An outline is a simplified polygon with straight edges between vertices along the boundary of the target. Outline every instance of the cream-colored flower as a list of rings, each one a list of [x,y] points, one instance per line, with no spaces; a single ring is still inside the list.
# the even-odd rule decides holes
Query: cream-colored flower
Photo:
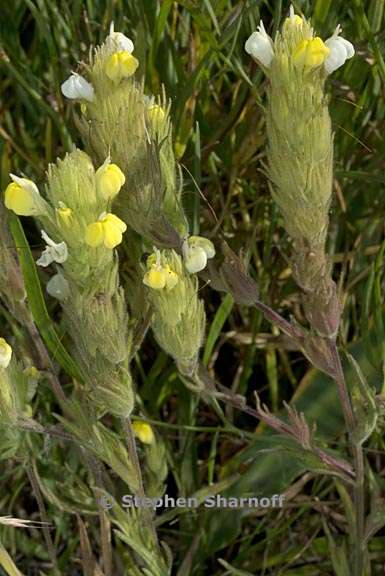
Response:
[[[186,269],[191,273],[195,273],[199,272],[205,268],[207,264],[207,260],[213,258],[215,255],[215,249],[213,243],[209,240],[203,237],[197,236],[191,236],[184,241],[182,249]]]
[[[94,97],[94,89],[91,83],[90,83],[84,78],[80,75],[76,73],[72,73],[70,77],[61,85],[61,90],[64,96],[70,99],[81,99],[89,101],[93,101]]]
[[[261,20],[257,30],[251,34],[245,44],[245,50],[252,58],[260,63],[267,68],[269,68],[274,57],[273,43],[271,37],[267,34],[262,21]]]
[[[332,37],[325,41],[325,45],[329,48],[330,52],[324,63],[325,69],[329,75],[344,64],[346,60],[351,58],[354,56],[355,52],[353,44],[339,35],[341,31],[341,27],[338,25]]]
[[[178,283],[179,279],[178,274],[168,265],[161,265],[161,256],[160,251],[155,248],[154,253],[149,256],[147,260],[147,271],[143,278],[143,283],[147,286],[155,290],[161,290],[165,288],[171,290]]]
[[[127,52],[131,54],[134,50],[134,45],[131,39],[124,35],[123,33],[114,31],[114,24],[112,21],[110,28],[110,32],[106,39],[107,45],[112,47],[116,51],[123,51]]]
[[[64,241],[60,243],[55,243],[48,235],[43,229],[41,235],[45,241],[47,245],[45,249],[36,263],[40,266],[45,267],[49,266],[51,263],[56,262],[60,264],[64,263],[68,257],[68,251],[66,243]]]

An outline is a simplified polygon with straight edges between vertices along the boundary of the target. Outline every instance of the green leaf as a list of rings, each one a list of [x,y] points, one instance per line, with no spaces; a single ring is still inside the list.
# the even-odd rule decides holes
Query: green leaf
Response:
[[[293,451],[281,450],[282,438],[265,428],[249,446],[228,461],[222,469],[222,477],[234,474],[247,465],[247,469],[242,475],[223,495],[227,497],[263,496],[269,497],[275,494],[282,494],[298,476],[308,469],[302,460],[293,458]],[[310,428],[314,422],[317,427],[316,436],[323,441],[333,440],[344,430],[344,422],[338,398],[337,386],[332,379],[319,371],[311,369],[302,381],[291,401],[299,412],[304,411]],[[242,517],[246,511],[221,509],[207,514],[205,522],[206,536],[206,550],[210,555],[236,538],[240,531]],[[378,354],[376,367],[369,360],[364,340],[350,346],[349,351],[354,357],[370,386],[380,391],[382,381],[380,366],[381,358]],[[355,368],[347,362],[344,366],[345,374],[348,385],[357,378]]]
[[[9,225],[17,248],[18,257],[23,274],[30,309],[38,329],[46,345],[53,357],[70,376],[80,381],[84,380],[78,367],[62,344],[55,329],[54,325],[49,315],[45,302],[34,260],[30,248],[20,221],[17,216],[11,214]]]
[[[203,358],[203,364],[207,366],[217,340],[227,319],[231,312],[234,302],[233,297],[228,293],[223,300],[217,311],[213,321],[210,327],[209,333],[206,342]]]
[[[14,563],[12,559],[6,550],[2,545],[0,542],[0,564],[4,569],[6,572],[8,576],[23,576],[23,575],[18,569]]]

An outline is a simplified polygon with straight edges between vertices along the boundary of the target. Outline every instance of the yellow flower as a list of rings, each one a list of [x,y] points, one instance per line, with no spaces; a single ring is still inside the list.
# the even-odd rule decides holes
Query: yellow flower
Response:
[[[41,207],[39,191],[35,183],[28,179],[18,177],[10,173],[13,182],[8,185],[5,191],[5,206],[9,209],[13,211],[18,215],[23,216],[35,216],[41,214],[42,210]]]
[[[153,265],[146,273],[143,278],[143,283],[147,286],[155,290],[160,290],[166,287],[166,274],[165,270],[161,266]]]
[[[134,421],[132,427],[134,434],[142,443],[150,445],[155,442],[155,437],[152,429],[150,425],[144,422]]]
[[[10,345],[8,344],[4,338],[0,338],[0,368],[2,368],[6,369],[8,366],[11,360],[12,356],[12,349]]]
[[[127,51],[120,51],[111,55],[108,59],[105,66],[105,70],[106,74],[112,81],[119,82],[123,79],[131,77],[135,72],[138,67],[139,63],[137,59],[131,54]]]
[[[59,201],[59,206],[60,207],[55,210],[58,221],[63,224],[67,227],[71,226],[73,216],[73,212],[71,208],[67,207],[64,203],[60,202]]]
[[[98,194],[107,199],[114,198],[119,192],[125,181],[125,177],[122,171],[116,164],[110,163],[110,159],[109,158],[98,168],[96,172],[96,185]]]
[[[297,46],[293,54],[294,62],[307,68],[314,68],[320,66],[325,60],[329,54],[330,50],[319,37],[313,38],[301,41]]]
[[[156,126],[160,125],[165,120],[166,116],[166,114],[164,110],[161,106],[156,104],[152,104],[147,110],[147,113],[149,118],[152,123]]]
[[[171,290],[178,282],[179,278],[177,273],[171,269],[170,265],[162,266],[160,259],[160,252],[157,250],[147,258],[147,267],[148,269],[143,278],[143,283],[147,286],[155,290],[161,290],[165,288]]]
[[[109,213],[104,213],[97,222],[88,225],[85,236],[85,242],[92,247],[97,247],[103,244],[106,248],[113,249],[122,242],[122,234],[126,231],[127,227],[123,221],[113,214]]]

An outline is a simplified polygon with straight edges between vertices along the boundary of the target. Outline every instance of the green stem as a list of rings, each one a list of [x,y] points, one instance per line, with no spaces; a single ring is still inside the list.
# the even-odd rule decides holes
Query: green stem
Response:
[[[131,461],[136,473],[137,481],[137,494],[141,499],[145,498],[145,493],[141,469],[136,446],[135,438],[132,429],[131,421],[129,417],[122,418],[123,429],[125,434],[128,452]],[[157,534],[152,514],[149,508],[144,507],[142,510],[143,518],[152,537],[155,548],[159,550]]]
[[[335,371],[335,379],[349,437],[355,472],[354,494],[355,516],[355,540],[353,572],[354,576],[363,576],[364,560],[365,551],[364,546],[364,522],[365,506],[364,463],[362,445],[354,439],[354,432],[356,423],[339,353],[336,345],[333,341],[331,344],[331,353],[334,361]]]

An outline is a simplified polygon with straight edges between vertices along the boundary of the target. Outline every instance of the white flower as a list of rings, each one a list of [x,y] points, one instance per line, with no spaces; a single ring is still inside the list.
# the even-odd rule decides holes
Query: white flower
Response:
[[[8,344],[4,338],[0,338],[0,368],[2,368],[6,369],[8,366],[11,360],[12,356],[12,349],[10,345]]]
[[[69,283],[62,274],[58,273],[51,278],[47,284],[46,289],[47,293],[51,296],[55,298],[60,301],[65,300],[69,295]]]
[[[205,268],[207,263],[207,256],[203,248],[197,246],[195,247],[189,247],[184,251],[185,263],[186,269],[191,273],[195,273],[199,272]]]
[[[182,249],[186,269],[191,273],[195,273],[199,272],[205,268],[207,263],[207,260],[215,256],[215,249],[213,243],[208,239],[198,236],[192,236],[184,241]]]
[[[91,83],[90,83],[84,78],[80,75],[76,73],[72,73],[70,77],[61,85],[61,90],[64,96],[70,99],[83,99],[88,101],[92,101],[94,97],[94,89]]]
[[[131,39],[124,35],[123,33],[114,31],[114,24],[115,23],[111,22],[110,31],[109,35],[107,36],[106,41],[107,45],[111,45],[115,51],[125,51],[131,54],[134,50],[134,45]]]
[[[41,256],[37,261],[38,266],[46,267],[49,266],[52,262],[63,263],[67,260],[68,256],[68,251],[67,247],[66,242],[56,243],[48,236],[44,230],[42,230],[41,234],[47,245]]]
[[[266,32],[262,20],[261,20],[259,25],[257,31],[253,32],[246,42],[245,45],[245,51],[264,66],[269,68],[274,57],[273,43],[271,38]]]
[[[354,47],[351,42],[339,36],[341,29],[339,25],[338,25],[332,37],[325,41],[325,45],[330,49],[330,52],[324,63],[327,73],[330,74],[344,64],[346,60],[352,58],[355,52]]]

